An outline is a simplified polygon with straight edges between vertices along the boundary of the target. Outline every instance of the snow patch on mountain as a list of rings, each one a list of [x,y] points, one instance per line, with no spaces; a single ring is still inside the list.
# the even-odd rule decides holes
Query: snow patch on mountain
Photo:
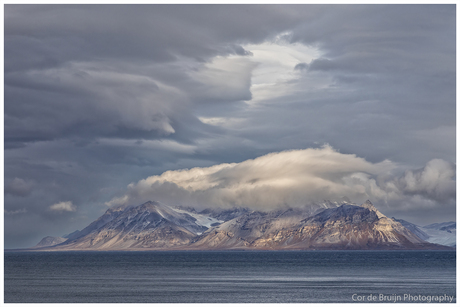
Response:
[[[215,226],[218,224],[222,224],[224,221],[204,214],[196,213],[177,208],[171,208],[175,211],[182,214],[187,214],[191,216],[195,219],[195,224],[206,227],[207,228],[212,228],[210,227]],[[202,233],[197,233],[200,234]]]
[[[424,226],[423,230],[429,237],[427,240],[428,242],[433,243],[454,247],[456,246],[456,222],[452,222],[436,223]]]
[[[454,247],[456,246],[456,234],[455,232],[451,233],[434,229],[427,229],[423,228],[425,233],[430,237],[425,241],[432,243],[444,245]]]

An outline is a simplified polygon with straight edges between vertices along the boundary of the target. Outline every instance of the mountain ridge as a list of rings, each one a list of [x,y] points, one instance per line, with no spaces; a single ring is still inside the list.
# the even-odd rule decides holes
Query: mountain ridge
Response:
[[[68,239],[53,246],[43,246],[41,250],[216,250],[239,249],[274,250],[346,249],[448,249],[447,247],[426,242],[394,219],[390,219],[383,214],[368,201],[360,206],[346,201],[338,203],[326,202],[300,208],[288,208],[264,212],[240,208],[225,210],[217,210],[209,209],[198,212],[184,208],[174,208],[155,201],[149,201],[138,206],[126,205],[115,208],[109,208],[104,214],[82,230],[71,234]]]

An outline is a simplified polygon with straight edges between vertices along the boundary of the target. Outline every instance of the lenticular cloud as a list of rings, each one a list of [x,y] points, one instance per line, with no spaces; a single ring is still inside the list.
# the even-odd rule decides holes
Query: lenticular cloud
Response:
[[[149,200],[157,200],[172,205],[190,206],[198,208],[213,207],[247,207],[259,210],[269,210],[279,207],[296,207],[326,200],[334,201],[346,197],[357,203],[371,198],[375,201],[396,201],[405,198],[407,193],[424,195],[428,197],[433,194],[433,187],[452,186],[455,170],[444,161],[432,161],[424,168],[429,170],[429,175],[417,175],[422,171],[406,172],[401,178],[394,176],[395,173],[401,172],[395,164],[387,160],[377,163],[372,163],[353,154],[343,154],[326,145],[321,148],[286,151],[268,154],[252,160],[248,160],[238,163],[216,165],[209,167],[169,171],[157,176],[152,176],[129,185],[125,194],[110,201],[106,205],[136,204]],[[411,174],[417,177],[417,189],[409,189],[408,180]],[[452,192],[449,187],[448,192]]]

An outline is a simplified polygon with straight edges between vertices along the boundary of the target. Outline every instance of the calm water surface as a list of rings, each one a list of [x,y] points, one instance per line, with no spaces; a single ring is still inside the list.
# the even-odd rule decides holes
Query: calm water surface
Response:
[[[31,303],[48,302],[63,303],[274,303],[319,303],[334,302],[353,303],[353,295],[364,297],[364,303],[369,295],[400,296],[402,301],[405,294],[415,296],[456,296],[456,253],[443,251],[311,251],[273,252],[234,251],[230,252],[4,252],[4,303]]]

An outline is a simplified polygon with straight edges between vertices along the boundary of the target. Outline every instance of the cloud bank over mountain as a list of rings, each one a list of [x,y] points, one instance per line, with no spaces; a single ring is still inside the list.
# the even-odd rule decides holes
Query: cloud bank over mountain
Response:
[[[387,160],[377,163],[372,163],[353,154],[343,154],[327,145],[322,148],[286,151],[273,153],[238,163],[227,163],[206,167],[169,171],[129,184],[125,194],[106,203],[109,206],[141,203],[153,198],[171,205],[189,206],[198,208],[221,207],[247,207],[257,210],[270,210],[281,207],[298,207],[327,200],[337,201],[345,197],[357,203],[361,203],[370,198],[390,212],[397,212],[401,204],[415,211],[425,206],[444,206],[455,201],[455,166],[442,160],[432,160],[421,170],[404,170],[395,163]]]

